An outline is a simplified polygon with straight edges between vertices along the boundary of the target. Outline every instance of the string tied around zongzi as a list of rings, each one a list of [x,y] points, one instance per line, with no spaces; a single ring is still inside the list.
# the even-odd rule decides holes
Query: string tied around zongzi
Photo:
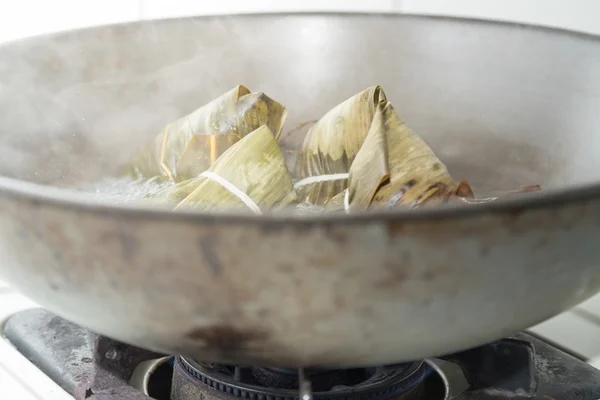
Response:
[[[335,174],[327,174],[311,176],[300,180],[295,183],[294,187],[296,190],[304,186],[309,185],[314,183],[323,182],[329,181],[344,180],[349,178],[349,173],[337,173]]]
[[[206,171],[202,173],[197,177],[204,177],[220,185],[242,201],[248,208],[256,214],[261,215],[262,213],[260,208],[255,201],[229,181],[215,173],[210,171]],[[176,209],[185,202],[185,199],[174,208]],[[194,192],[191,193],[193,196]],[[197,188],[196,190],[201,189]]]
[[[349,195],[349,191],[347,188],[344,192],[344,210],[348,215],[350,212],[350,206]]]

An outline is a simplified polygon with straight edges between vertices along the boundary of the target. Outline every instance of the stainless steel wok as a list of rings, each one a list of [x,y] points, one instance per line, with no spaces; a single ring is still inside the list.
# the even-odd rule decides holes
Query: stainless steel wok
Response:
[[[262,15],[256,16],[180,19],[109,26],[28,39],[0,47],[0,222],[0,277],[55,313],[98,332],[129,343],[169,353],[181,353],[206,360],[275,365],[358,365],[397,362],[457,351],[531,326],[580,302],[600,290],[600,84],[600,39],[554,30],[484,22],[388,15]],[[466,178],[480,188],[508,189],[530,184],[542,184],[544,192],[487,205],[346,216],[254,216],[172,213],[163,209],[107,204],[90,195],[63,189],[111,176],[139,145],[168,122],[238,84],[263,91],[290,108],[289,128],[317,117],[342,100],[370,85],[380,84],[406,121],[430,144],[457,179]]]

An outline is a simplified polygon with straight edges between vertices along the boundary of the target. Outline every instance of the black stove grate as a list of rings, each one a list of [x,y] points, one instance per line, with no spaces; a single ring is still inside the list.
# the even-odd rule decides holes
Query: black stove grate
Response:
[[[418,370],[429,367],[428,363],[406,364],[381,368],[392,375],[405,376],[400,386],[388,385],[390,396],[386,398],[385,390],[371,390],[365,398],[384,398],[390,400],[400,390],[402,400],[414,394],[415,398],[431,400],[444,399],[443,393],[433,389],[443,376],[453,400],[488,400],[501,398],[547,400],[600,400],[600,371],[546,343],[527,334],[516,334],[510,338],[501,340],[435,361],[436,373]],[[88,331],[42,309],[30,309],[13,315],[7,320],[2,333],[18,350],[43,372],[79,400],[148,400],[149,398],[129,385],[128,381],[137,365],[143,360],[158,359],[161,355],[111,340]],[[294,388],[298,379],[294,371],[271,368],[247,368],[208,364],[201,365],[193,361],[177,357],[174,367],[166,366],[163,378],[168,380],[172,377],[171,400],[221,400],[225,399],[272,400],[297,400],[298,394]],[[358,370],[346,375],[330,371],[309,369],[305,371],[317,389],[315,399],[337,396],[338,400],[353,400],[358,386],[376,385],[390,376],[371,369]],[[158,380],[151,382],[155,389],[162,385]],[[260,392],[248,390],[247,385],[256,387]],[[411,386],[410,379],[424,384]],[[448,365],[457,368],[450,375]],[[264,384],[276,386],[265,391]],[[444,369],[438,374],[439,365],[445,365]],[[425,375],[424,381],[419,380],[420,374]],[[348,393],[347,398],[339,394]],[[459,384],[457,377],[464,381]],[[418,364],[419,368],[412,370]]]
[[[419,393],[419,385],[431,368],[424,362],[377,367],[331,370],[319,369],[305,370],[306,377],[311,383],[313,394],[313,400],[374,400],[405,399],[410,391],[411,399]],[[298,377],[294,370],[270,368],[246,367],[197,362],[178,356],[174,376],[174,392],[178,390],[176,381],[182,380],[186,386],[197,384],[200,390],[210,389],[228,397],[251,400],[299,400]],[[188,375],[197,381],[191,384],[185,377],[178,379],[178,374]],[[173,400],[179,400],[175,394]]]

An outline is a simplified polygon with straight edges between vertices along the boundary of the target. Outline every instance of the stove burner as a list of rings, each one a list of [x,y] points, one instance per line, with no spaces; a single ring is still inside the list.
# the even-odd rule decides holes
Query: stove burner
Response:
[[[76,399],[99,400],[149,400],[147,393],[157,400],[296,400],[311,392],[316,400],[362,400],[366,399],[405,400],[496,400],[500,398],[522,400],[600,400],[600,371],[536,338],[522,333],[465,351],[419,363],[373,368],[341,370],[306,369],[303,382],[310,382],[315,389],[301,394],[297,387],[298,375],[296,371],[277,368],[255,368],[199,363],[189,359],[173,358],[131,346],[97,335],[41,309],[31,309],[13,314],[0,329],[0,344],[7,339],[19,360],[23,355],[32,362],[31,369],[26,375],[39,373],[52,379]],[[156,362],[162,359],[161,367],[156,368]]]
[[[199,362],[183,357],[178,357],[175,364],[171,400],[179,400],[193,398],[189,393],[193,391],[209,400],[214,400],[225,397],[252,400],[299,400],[299,378],[297,370],[277,368],[242,367]],[[365,400],[414,399],[420,397],[423,388],[421,384],[430,368],[426,363],[421,362],[387,366],[363,368],[328,370],[324,369],[304,369],[305,376],[311,383],[313,394],[313,400]]]
[[[313,391],[328,391],[337,386],[354,386],[366,381],[375,374],[377,368],[359,368],[357,369],[338,370],[316,369],[304,369],[305,376],[310,382]],[[271,368],[265,368],[255,367],[251,369],[252,375],[257,384],[260,386],[294,390],[299,388],[299,373],[298,369]]]

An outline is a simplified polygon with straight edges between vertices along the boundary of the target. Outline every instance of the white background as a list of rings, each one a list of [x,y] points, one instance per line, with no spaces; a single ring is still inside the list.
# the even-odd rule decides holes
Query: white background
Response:
[[[13,1],[0,0],[0,41],[49,32],[86,26],[146,19],[205,14],[243,12],[313,10],[365,11],[388,12],[427,13],[508,20],[560,27],[600,34],[600,1],[596,0],[383,0],[219,0],[215,1],[197,0],[28,0]]]

